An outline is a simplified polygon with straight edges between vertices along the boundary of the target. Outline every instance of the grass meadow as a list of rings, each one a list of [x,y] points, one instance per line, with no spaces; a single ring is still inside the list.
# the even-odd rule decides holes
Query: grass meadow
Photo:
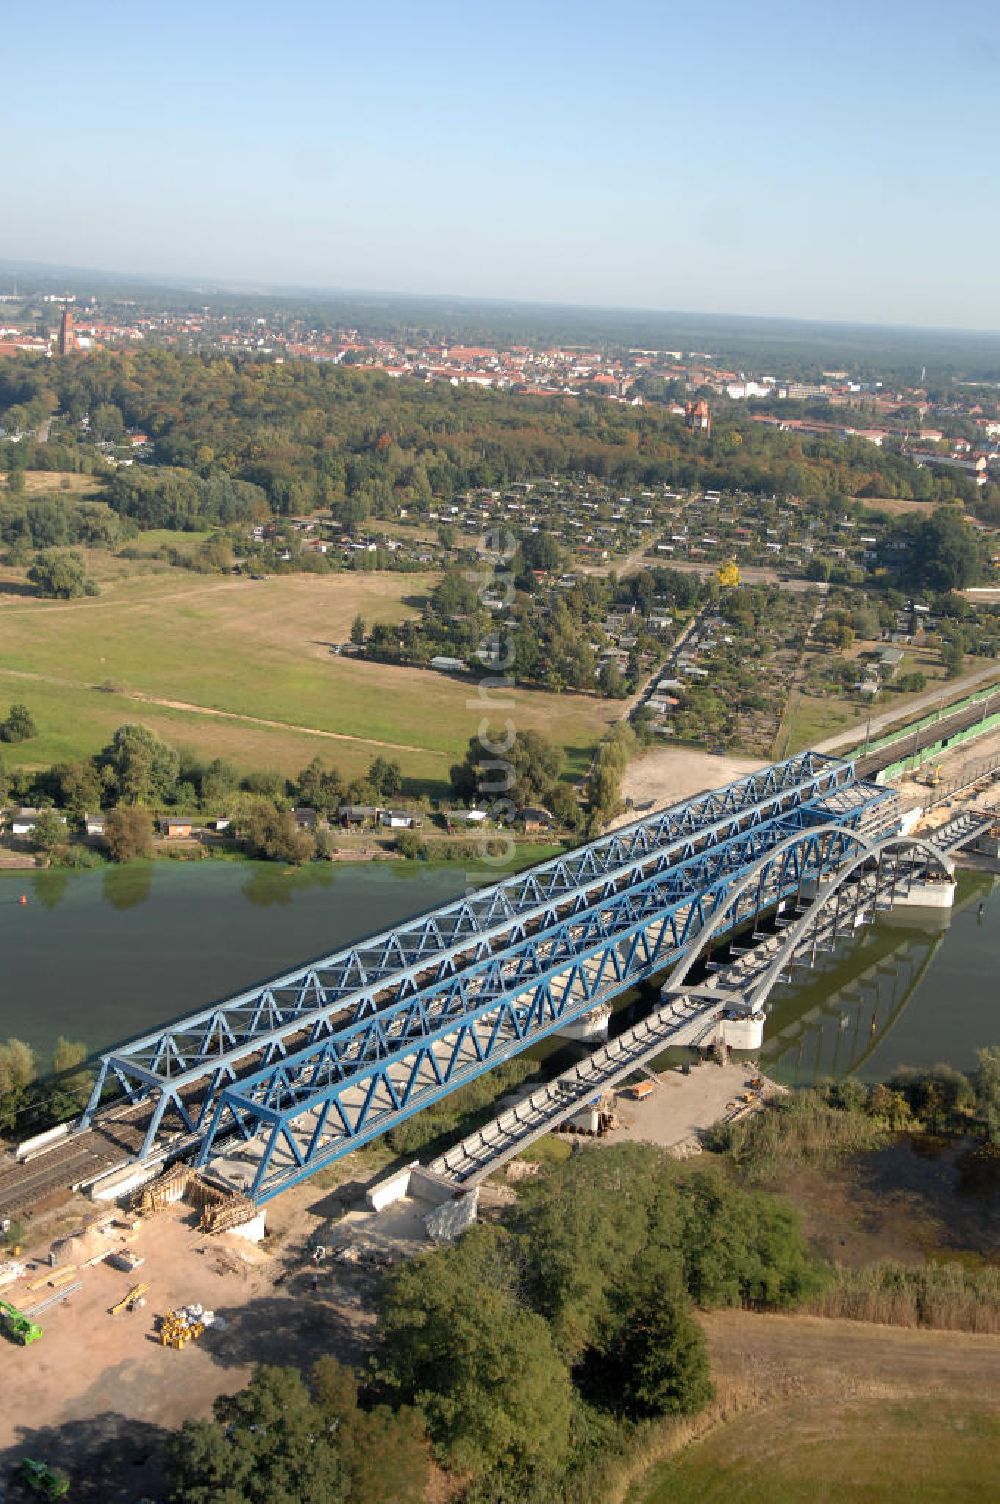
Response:
[[[66,602],[34,599],[20,570],[0,569],[0,711],[14,699],[28,703],[40,728],[38,738],[3,751],[7,762],[32,765],[92,754],[124,720],[140,720],[173,742],[249,766],[295,772],[317,754],[350,777],[362,772],[379,752],[398,760],[409,783],[440,791],[482,718],[473,683],[421,670],[371,664],[334,655],[332,646],[347,641],[354,616],[396,622],[416,613],[437,576],[389,573],[274,576],[266,580],[188,574],[156,562],[128,561],[94,552],[87,564],[102,586],[99,597]],[[515,689],[509,714],[517,729],[539,729],[565,750],[567,772],[583,773],[597,742],[617,713],[614,704],[594,698]]]
[[[1000,1453],[1000,1413],[994,1406],[871,1397],[861,1400],[814,1400],[735,1419],[658,1469],[629,1496],[629,1504],[838,1504],[844,1500],[864,1500],[866,1504],[945,1504],[988,1498],[998,1482],[996,1458]]]

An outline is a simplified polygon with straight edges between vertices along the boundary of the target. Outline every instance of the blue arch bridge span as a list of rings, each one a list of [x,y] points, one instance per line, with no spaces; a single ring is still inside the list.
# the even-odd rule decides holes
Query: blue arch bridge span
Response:
[[[260,1204],[490,1069],[634,986],[696,956],[709,938],[731,932],[792,899],[797,913],[804,895],[852,864],[863,874],[870,842],[898,831],[896,794],[858,778],[852,762],[808,751],[628,825],[556,858],[144,1035],[105,1053],[88,1107],[72,1133],[38,1162],[35,1178],[85,1184],[112,1171],[144,1177],[181,1158]],[[660,1031],[692,1040],[707,1024],[703,1006],[675,996],[675,1017],[658,1019]],[[28,1165],[18,1188],[0,1175],[0,1211],[24,1198]],[[749,992],[731,1008],[755,1006]]]

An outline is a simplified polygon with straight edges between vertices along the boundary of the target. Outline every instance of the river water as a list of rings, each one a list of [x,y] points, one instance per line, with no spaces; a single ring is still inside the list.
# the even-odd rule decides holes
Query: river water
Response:
[[[965,1072],[974,1068],[977,1048],[1000,1042],[1000,885],[986,874],[961,871],[955,908],[948,914],[909,910],[885,917],[831,957],[820,970],[802,973],[800,981],[774,989],[760,1062],[770,1074],[790,1084],[809,1084],[819,1077],[853,1074],[866,1081],[884,1080],[901,1066],[926,1067],[943,1061]]]
[[[404,862],[314,865],[292,872],[270,863],[158,863],[75,872],[54,870],[0,875],[0,1039],[13,1035],[30,1043],[44,1061],[59,1034],[84,1042],[93,1053],[221,999],[462,894],[467,876],[461,864],[434,866]]]
[[[313,866],[291,874],[273,864],[205,862],[107,868],[80,873],[53,871],[0,874],[0,1039],[13,1035],[31,1043],[43,1064],[59,1034],[81,1041],[94,1053],[458,896],[468,882],[464,868],[403,863]],[[866,1080],[883,1079],[901,1065],[926,1066],[943,1060],[965,1071],[973,1067],[978,1046],[1000,1042],[1000,888],[990,877],[963,873],[957,906],[941,927],[935,915],[879,923],[801,982],[775,990],[762,1058],[763,1067],[783,1081],[803,1085],[821,1075],[854,1073]],[[554,1045],[531,1052],[549,1056]]]

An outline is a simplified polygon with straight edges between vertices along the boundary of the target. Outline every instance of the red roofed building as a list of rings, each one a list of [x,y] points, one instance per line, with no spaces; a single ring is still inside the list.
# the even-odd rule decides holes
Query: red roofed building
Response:
[[[691,431],[711,433],[711,411],[705,399],[700,399],[696,402],[686,404],[685,411],[685,424]]]

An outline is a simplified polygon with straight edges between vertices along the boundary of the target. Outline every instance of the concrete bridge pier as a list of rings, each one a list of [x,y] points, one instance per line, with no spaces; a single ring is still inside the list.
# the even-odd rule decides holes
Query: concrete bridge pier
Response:
[[[580,1016],[561,1025],[554,1033],[554,1037],[586,1043],[602,1043],[607,1042],[612,1009],[609,1004],[603,1003]]]

